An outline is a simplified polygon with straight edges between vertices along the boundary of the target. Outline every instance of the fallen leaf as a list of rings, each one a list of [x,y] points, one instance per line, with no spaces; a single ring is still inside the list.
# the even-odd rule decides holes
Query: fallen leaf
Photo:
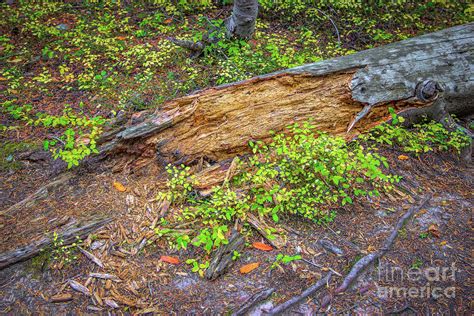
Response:
[[[160,261],[166,262],[171,264],[175,264],[175,265],[180,263],[179,259],[175,257],[167,256],[161,256],[160,259]]]
[[[114,184],[113,185],[117,191],[121,192],[125,192],[126,191],[126,187],[121,183],[116,181],[112,183]]]
[[[260,242],[255,242],[251,245],[255,248],[263,251],[271,251],[274,249],[271,246]]]
[[[119,40],[124,40],[127,38],[124,36],[117,36],[116,39]]]
[[[240,269],[240,273],[245,274],[249,273],[259,267],[260,263],[258,262],[254,262],[256,263],[252,263],[242,266]]]
[[[0,81],[7,81],[8,79],[4,77],[0,76]]]
[[[399,155],[398,158],[400,160],[407,160],[410,158],[408,156],[404,155]]]
[[[166,24],[170,24],[173,20],[172,18],[167,18],[169,19],[164,20],[165,25]]]
[[[375,247],[371,245],[368,246],[366,251],[369,252],[374,252],[375,251]]]
[[[441,233],[440,232],[437,225],[435,224],[433,224],[429,226],[428,231],[433,237],[440,238]]]
[[[421,210],[417,213],[417,216],[420,216],[428,212],[427,211],[426,209],[423,209]]]
[[[447,243],[447,241],[444,241],[440,242],[440,244],[441,246],[445,246]]]

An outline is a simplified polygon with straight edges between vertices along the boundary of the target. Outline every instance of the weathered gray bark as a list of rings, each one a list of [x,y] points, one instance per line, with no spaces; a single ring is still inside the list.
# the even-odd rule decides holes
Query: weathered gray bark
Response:
[[[238,232],[234,231],[232,235],[229,239],[228,244],[222,246],[214,253],[209,266],[206,270],[205,275],[208,280],[213,280],[223,274],[232,266],[234,262],[233,257],[234,251],[240,252],[244,247],[245,242],[244,239]]]
[[[270,140],[271,131],[280,132],[289,124],[311,120],[317,129],[350,138],[388,119],[388,106],[393,107],[400,113],[415,108],[430,112],[434,102],[441,97],[447,102],[446,111],[460,116],[474,112],[471,96],[474,84],[473,72],[474,24],[470,23],[350,55],[289,69],[239,82],[199,91],[194,94],[168,102],[142,120],[109,134],[101,143],[101,152],[107,154],[123,154],[128,157],[132,156],[138,161],[157,159],[166,162],[188,162],[200,160],[220,161],[248,151],[248,140]]]
[[[258,12],[258,0],[235,0],[232,13],[225,21],[226,33],[229,38],[248,39],[252,38],[255,31],[255,25]],[[211,30],[203,36],[203,40],[195,42],[190,40],[183,40],[170,37],[167,39],[176,45],[187,49],[191,51],[193,57],[201,55],[207,45],[217,42],[219,40],[209,35],[213,32]]]
[[[255,25],[258,13],[258,0],[234,0],[233,10],[232,14],[225,22],[228,37],[235,37],[241,39],[251,39],[255,31]]]
[[[31,258],[39,254],[43,250],[52,245],[52,240],[49,236],[40,240],[33,242],[30,244],[5,253],[0,253],[0,270],[5,268],[11,265]],[[63,240],[63,245],[68,245],[76,241],[78,236],[80,238],[85,238],[91,233],[97,230],[112,221],[112,218],[102,219],[93,219],[83,223],[79,223],[74,225],[70,225],[69,227],[58,233],[60,239]]]

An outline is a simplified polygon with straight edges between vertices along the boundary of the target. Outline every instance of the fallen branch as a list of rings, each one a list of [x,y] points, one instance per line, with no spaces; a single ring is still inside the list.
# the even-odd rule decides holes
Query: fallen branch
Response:
[[[62,185],[70,179],[74,175],[71,173],[65,173],[55,180],[42,187],[32,194],[27,197],[21,201],[11,206],[7,209],[0,212],[0,216],[6,215],[23,207],[30,207],[34,205],[38,201],[45,198],[54,190],[58,187]]]
[[[245,242],[243,237],[239,233],[235,231],[229,239],[228,244],[221,246],[216,252],[211,260],[210,264],[205,273],[206,278],[210,280],[214,280],[221,275],[224,274],[227,269],[234,264],[234,260],[232,260],[234,251],[240,252],[244,247]]]
[[[282,313],[303,300],[316,292],[320,289],[325,285],[328,284],[332,276],[332,272],[328,272],[325,277],[321,279],[312,286],[307,289],[302,293],[279,305],[278,305],[266,313],[268,315],[278,315]]]
[[[246,314],[259,303],[262,302],[268,298],[274,291],[273,287],[269,289],[265,289],[254,294],[247,300],[246,301],[236,312],[232,313],[232,316],[242,316]]]
[[[39,254],[44,249],[52,245],[52,238],[47,237],[40,240],[8,252],[0,254],[0,270],[5,268],[11,265],[31,258]],[[68,245],[77,241],[77,237],[84,239],[91,233],[97,230],[112,221],[112,218],[108,218],[104,219],[94,219],[84,223],[69,227],[57,234],[59,239],[63,240],[63,245]]]
[[[377,251],[369,254],[357,261],[343,281],[343,283],[335,290],[334,294],[336,295],[341,293],[347,290],[350,286],[368,266],[374,262],[374,261],[383,257],[393,244],[397,236],[399,231],[403,226],[408,219],[413,216],[414,213],[418,211],[425,206],[427,202],[431,199],[431,195],[428,195],[422,199],[418,205],[410,208],[398,221],[389,237],[385,241],[381,248]],[[323,308],[327,307],[331,302],[333,297],[329,293],[323,300],[321,304]]]
[[[274,247],[278,249],[280,249],[286,245],[286,241],[284,239],[277,235],[273,235],[274,239],[269,237],[267,232],[270,228],[270,226],[265,223],[252,214],[248,214],[247,217],[247,222],[255,229]]]

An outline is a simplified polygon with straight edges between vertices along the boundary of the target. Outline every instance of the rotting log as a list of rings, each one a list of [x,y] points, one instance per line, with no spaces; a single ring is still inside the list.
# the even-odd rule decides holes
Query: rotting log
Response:
[[[45,249],[52,245],[52,237],[46,237],[22,247],[0,254],[0,270],[5,268],[11,265],[31,258],[35,256]],[[82,239],[86,237],[91,233],[99,229],[112,221],[112,218],[97,218],[93,219],[89,219],[82,222],[69,224],[67,228],[58,233],[58,237],[63,241],[63,245],[68,245],[74,243],[78,237]]]
[[[248,151],[248,140],[269,140],[271,131],[279,132],[292,123],[311,120],[317,129],[350,138],[388,119],[388,106],[400,113],[410,109],[430,109],[440,94],[449,105],[448,111],[459,116],[474,113],[471,100],[455,101],[473,92],[473,76],[474,24],[471,23],[345,56],[252,78],[248,80],[207,89],[168,102],[144,118],[141,122],[130,124],[114,133],[108,133],[107,138],[100,141],[102,153],[110,156],[129,155],[137,161],[156,159],[162,162],[187,163],[205,160],[209,162],[221,161]]]
[[[51,182],[40,188],[32,194],[28,196],[24,199],[17,203],[4,210],[0,210],[0,216],[7,215],[16,211],[22,208],[26,208],[31,207],[40,200],[44,199],[49,195],[57,188],[64,185],[68,181],[72,178],[73,174],[71,173],[64,173],[56,179]]]

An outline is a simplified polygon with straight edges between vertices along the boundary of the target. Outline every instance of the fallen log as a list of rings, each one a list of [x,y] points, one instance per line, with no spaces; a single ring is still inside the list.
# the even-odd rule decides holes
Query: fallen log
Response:
[[[403,227],[407,220],[413,216],[413,214],[423,208],[428,203],[431,198],[431,195],[427,195],[416,205],[411,207],[398,221],[388,238],[384,242],[380,249],[365,256],[358,260],[344,279],[341,285],[335,290],[334,294],[336,295],[346,291],[367,267],[377,260],[384,256],[392,246],[399,232]],[[333,298],[333,294],[328,294],[323,298],[321,306],[323,308],[327,307],[331,302]]]
[[[72,173],[64,173],[56,179],[42,187],[24,199],[17,203],[4,210],[0,211],[0,216],[9,215],[9,214],[22,208],[32,207],[34,204],[50,195],[51,193],[59,187],[65,185],[65,183],[71,179],[73,175]]]
[[[11,265],[31,258],[35,256],[45,249],[52,245],[52,238],[46,237],[27,245],[5,253],[0,254],[0,270],[5,268]],[[58,232],[58,237],[63,241],[63,245],[68,245],[77,241],[77,237],[84,239],[91,233],[97,230],[112,221],[112,218],[90,219],[84,222],[71,225],[60,232]]]
[[[470,23],[350,55],[289,69],[239,82],[202,90],[190,95],[170,101],[138,121],[114,132],[107,133],[107,137],[99,141],[101,152],[106,156],[131,156],[143,166],[143,160],[155,160],[178,163],[206,160],[210,162],[220,161],[248,151],[248,141],[253,139],[270,140],[271,131],[280,132],[290,124],[311,119],[317,129],[350,138],[388,119],[388,106],[393,107],[398,113],[414,108],[423,108],[425,112],[434,111],[431,107],[441,93],[449,105],[446,110],[459,116],[474,112],[471,101],[457,102],[458,98],[473,93],[473,78],[474,23]]]

